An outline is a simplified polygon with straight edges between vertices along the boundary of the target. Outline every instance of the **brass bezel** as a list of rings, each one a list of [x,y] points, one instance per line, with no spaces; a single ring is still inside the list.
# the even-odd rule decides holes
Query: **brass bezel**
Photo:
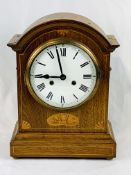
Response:
[[[72,39],[59,38],[57,39],[53,39],[46,42],[41,45],[34,50],[29,58],[28,62],[27,63],[25,74],[25,82],[30,93],[37,102],[47,107],[58,110],[64,110],[76,108],[80,106],[92,98],[95,94],[97,90],[99,83],[101,75],[101,73],[99,65],[96,57],[88,47],[81,43],[76,41],[70,40]],[[82,102],[75,106],[63,108],[57,107],[52,106],[41,100],[37,95],[33,89],[30,82],[30,69],[33,62],[37,55],[43,51],[46,48],[52,45],[56,45],[54,44],[71,44],[76,46],[80,48],[86,52],[91,58],[95,66],[96,70],[96,83],[94,88],[91,94]]]

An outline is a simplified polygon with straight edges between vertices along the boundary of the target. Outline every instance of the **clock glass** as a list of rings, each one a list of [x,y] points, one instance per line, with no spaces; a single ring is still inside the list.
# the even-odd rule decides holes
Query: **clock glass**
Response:
[[[76,107],[80,105],[89,99],[93,95],[96,88],[97,80],[98,79],[97,74],[97,66],[95,58],[89,50],[84,48],[80,44],[68,43],[58,43],[54,44],[38,47],[40,48],[36,49],[29,59],[27,66],[27,75],[26,77],[28,89],[35,99],[41,103],[48,106],[53,107],[60,109],[64,109]]]

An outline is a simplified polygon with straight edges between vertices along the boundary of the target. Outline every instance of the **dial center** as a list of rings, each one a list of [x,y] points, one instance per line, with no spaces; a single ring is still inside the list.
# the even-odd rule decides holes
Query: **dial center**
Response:
[[[61,80],[65,80],[66,79],[66,75],[62,74],[60,77]]]

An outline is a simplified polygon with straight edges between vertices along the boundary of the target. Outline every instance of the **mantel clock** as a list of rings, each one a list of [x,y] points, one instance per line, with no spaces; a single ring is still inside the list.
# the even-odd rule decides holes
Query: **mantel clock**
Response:
[[[58,13],[43,17],[34,23],[22,34],[17,34],[12,38],[8,44],[16,53],[17,57],[17,76],[18,98],[18,121],[16,124],[10,146],[11,150],[11,156],[16,157],[74,157],[97,158],[105,158],[110,159],[116,156],[116,143],[112,131],[111,124],[108,120],[108,100],[109,86],[110,64],[110,53],[120,46],[113,35],[107,35],[95,24],[91,20],[79,15],[68,13]]]

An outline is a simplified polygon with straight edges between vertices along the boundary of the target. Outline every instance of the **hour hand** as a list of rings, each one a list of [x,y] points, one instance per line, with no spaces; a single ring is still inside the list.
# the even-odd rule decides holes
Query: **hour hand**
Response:
[[[36,78],[43,78],[43,74],[38,74],[33,76]]]
[[[42,75],[44,74],[38,74],[33,77],[38,78],[43,78],[47,79],[52,78],[60,78],[60,76],[49,76],[48,74]]]
[[[56,75],[52,76],[51,76],[47,74],[43,75],[44,74],[38,74],[33,76],[36,78],[43,78],[47,79],[52,78],[60,78],[61,80],[65,80],[66,78],[67,77],[63,74],[59,76],[54,76]]]

